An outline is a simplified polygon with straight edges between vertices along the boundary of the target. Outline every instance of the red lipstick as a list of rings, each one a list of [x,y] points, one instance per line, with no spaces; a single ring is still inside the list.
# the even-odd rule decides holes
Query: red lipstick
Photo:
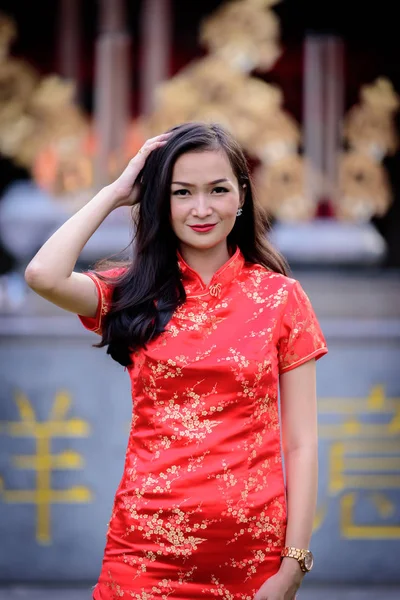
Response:
[[[201,225],[196,225],[190,226],[192,230],[193,230],[200,233],[205,233],[210,231],[217,225],[215,224],[205,224]]]

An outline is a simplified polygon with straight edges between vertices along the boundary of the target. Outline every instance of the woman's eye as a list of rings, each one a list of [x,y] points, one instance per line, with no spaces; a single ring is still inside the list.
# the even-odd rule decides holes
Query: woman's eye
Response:
[[[173,192],[173,195],[184,196],[188,195],[189,193],[189,191],[185,189],[181,189]]]
[[[219,187],[214,188],[213,191],[214,192],[218,194],[227,193],[229,190],[227,188],[219,186]]]

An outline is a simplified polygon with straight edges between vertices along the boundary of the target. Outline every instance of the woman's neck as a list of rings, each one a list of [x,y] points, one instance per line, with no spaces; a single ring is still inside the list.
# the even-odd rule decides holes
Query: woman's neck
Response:
[[[195,249],[188,246],[181,247],[180,252],[185,262],[195,271],[196,271],[206,285],[209,284],[215,272],[219,269],[229,260],[230,256],[227,245],[222,243],[220,246],[208,249]]]

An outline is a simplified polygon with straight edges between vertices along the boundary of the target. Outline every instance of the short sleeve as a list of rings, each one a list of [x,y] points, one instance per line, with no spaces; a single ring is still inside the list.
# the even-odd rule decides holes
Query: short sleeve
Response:
[[[311,303],[308,297],[302,288],[299,282],[295,281],[289,293],[288,300],[281,319],[279,340],[278,343],[278,356],[279,372],[283,373],[297,367],[311,359],[317,360],[328,352],[327,345]]]
[[[84,274],[92,279],[96,286],[98,297],[98,303],[95,317],[89,317],[78,315],[78,317],[85,328],[88,330],[101,335],[104,318],[109,311],[112,303],[113,290],[115,286],[112,280],[117,278],[124,272],[125,268],[115,268],[98,274],[91,271],[85,272]]]

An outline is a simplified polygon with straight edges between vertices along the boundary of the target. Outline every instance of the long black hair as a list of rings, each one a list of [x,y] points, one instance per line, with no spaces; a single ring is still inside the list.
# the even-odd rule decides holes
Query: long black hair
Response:
[[[166,145],[152,152],[149,156],[142,171],[137,178],[140,187],[137,201],[135,221],[135,235],[132,246],[134,255],[123,274],[116,280],[111,308],[104,320],[102,339],[98,347],[108,346],[108,352],[114,360],[125,366],[132,364],[132,353],[141,348],[162,333],[177,307],[186,300],[178,266],[177,253],[179,242],[172,229],[170,222],[170,189],[174,164],[182,154],[192,151],[222,150],[226,153],[240,187],[245,186],[243,213],[236,221],[227,241],[230,248],[239,247],[247,262],[260,264],[277,273],[287,274],[287,265],[283,258],[266,239],[265,219],[255,203],[246,159],[238,143],[222,128],[217,124],[189,123],[171,129],[172,134]]]

